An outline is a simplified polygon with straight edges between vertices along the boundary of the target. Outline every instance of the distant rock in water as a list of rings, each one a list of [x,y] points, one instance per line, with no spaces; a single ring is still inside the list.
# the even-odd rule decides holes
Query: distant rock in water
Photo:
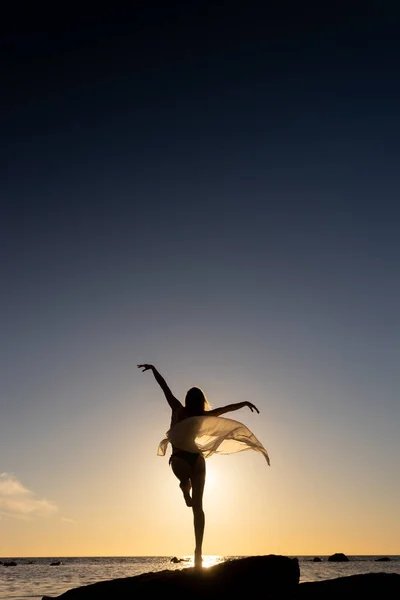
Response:
[[[12,566],[17,566],[17,563],[14,561],[5,561],[3,564],[3,566],[9,567]]]
[[[175,563],[186,562],[189,560],[186,558],[182,558],[174,557],[170,560],[171,563]]]
[[[53,561],[55,562],[51,562],[50,565],[51,566],[58,566],[62,564],[62,562],[60,561]]]
[[[314,557],[313,562],[322,562],[322,559],[319,557]]]
[[[349,560],[349,559],[345,554],[341,553],[336,553],[328,557],[328,561],[333,562],[348,562]]]
[[[391,558],[387,557],[380,557],[375,559],[375,562],[386,562],[391,561]]]

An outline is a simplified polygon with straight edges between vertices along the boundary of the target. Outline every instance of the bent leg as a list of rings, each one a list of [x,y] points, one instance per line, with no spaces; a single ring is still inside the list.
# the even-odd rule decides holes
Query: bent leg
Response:
[[[192,469],[190,465],[183,459],[176,456],[172,456],[170,462],[172,470],[175,476],[179,479],[180,483],[180,489],[181,489],[187,506],[192,507],[192,498],[190,495],[191,487],[191,483],[190,476],[191,478]]]

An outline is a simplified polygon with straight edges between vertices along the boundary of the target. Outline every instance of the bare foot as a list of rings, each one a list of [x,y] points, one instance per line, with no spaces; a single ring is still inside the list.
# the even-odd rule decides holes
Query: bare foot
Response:
[[[202,569],[202,557],[200,552],[200,554],[196,552],[195,553],[194,562],[194,566],[196,570],[198,570]]]
[[[183,483],[180,484],[180,487],[183,493],[186,504],[188,507],[192,507],[193,504],[192,499],[190,495],[191,485],[190,481]]]

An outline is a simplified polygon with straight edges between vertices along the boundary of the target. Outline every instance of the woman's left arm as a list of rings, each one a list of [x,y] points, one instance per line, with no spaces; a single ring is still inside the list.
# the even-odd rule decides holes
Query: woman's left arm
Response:
[[[241,402],[228,405],[210,410],[205,413],[208,416],[219,416],[228,412],[235,411],[240,409],[244,407],[249,407],[252,412],[255,411],[259,413],[258,408],[253,404],[247,401]]]
[[[153,365],[149,364],[141,364],[136,366],[143,369],[143,371],[151,370],[157,382],[160,386],[163,391],[168,402],[172,410],[176,410],[182,408],[181,402],[174,396],[164,378]]]

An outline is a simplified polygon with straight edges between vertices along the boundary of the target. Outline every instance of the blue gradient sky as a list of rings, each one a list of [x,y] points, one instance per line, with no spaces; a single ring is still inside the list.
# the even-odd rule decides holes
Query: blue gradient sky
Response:
[[[244,410],[234,416],[251,428],[270,452],[271,468],[254,453],[209,458],[204,551],[209,554],[400,553],[399,406],[400,115],[398,16],[383,4],[361,12],[347,3],[333,15],[310,8],[269,13],[252,3],[241,13],[219,2],[193,9],[180,2],[166,7],[139,8],[126,17],[97,14],[93,20],[67,15],[48,29],[27,17],[2,35],[4,86],[1,151],[1,283],[0,555],[175,555],[192,553],[192,522],[166,460],[155,455],[169,423],[169,408],[151,375],[135,368],[142,361],[155,364],[181,400],[188,386],[202,386],[212,405],[249,400],[260,408],[260,416]]]

